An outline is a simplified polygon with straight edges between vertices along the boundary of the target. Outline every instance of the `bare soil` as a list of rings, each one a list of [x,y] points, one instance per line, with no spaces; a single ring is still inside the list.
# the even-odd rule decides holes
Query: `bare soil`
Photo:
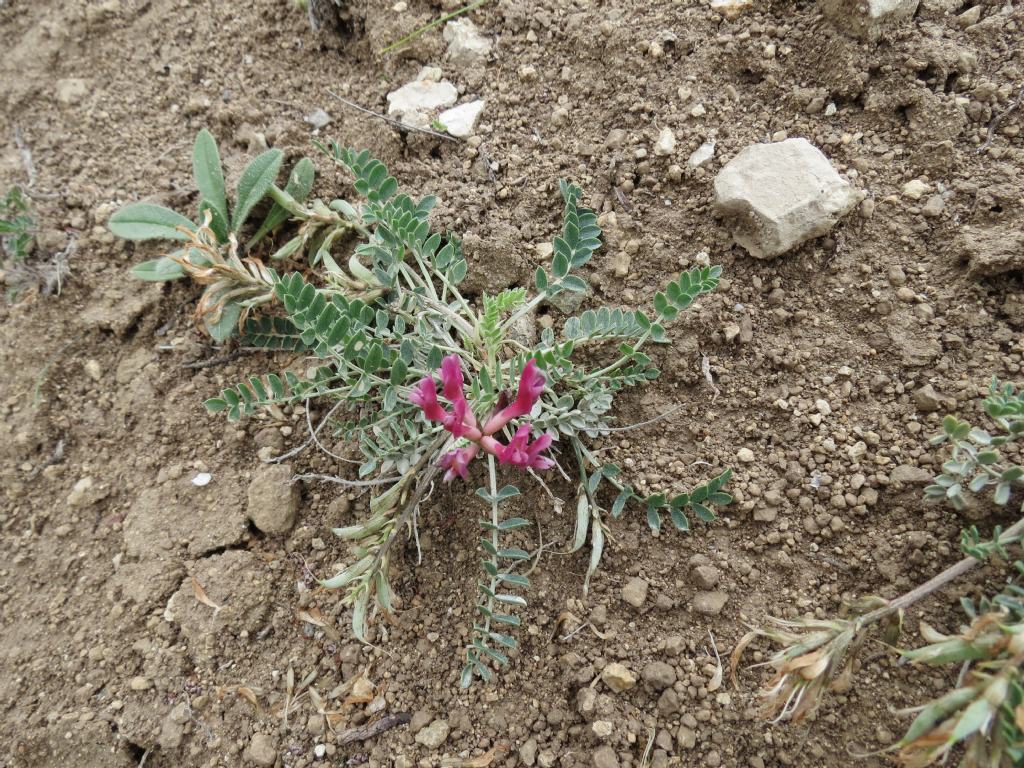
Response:
[[[750,624],[774,616],[834,615],[851,595],[894,596],[956,559],[959,528],[1001,522],[982,508],[968,518],[921,502],[921,483],[942,461],[926,441],[947,409],[974,418],[990,376],[1020,379],[1023,347],[1019,234],[1024,228],[1024,147],[1021,110],[1005,118],[982,154],[989,125],[1024,84],[1024,9],[983,0],[980,22],[963,28],[961,0],[924,0],[914,19],[877,45],[844,38],[807,2],[761,2],[729,21],[698,0],[494,0],[472,15],[495,46],[485,65],[462,68],[447,62],[438,29],[397,55],[379,56],[386,45],[454,4],[356,2],[347,29],[316,33],[286,0],[214,3],[191,0],[13,0],[0,3],[0,190],[28,182],[25,150],[30,153],[42,253],[77,245],[59,296],[27,296],[0,312],[0,765],[196,767],[263,765],[519,765],[608,767],[607,743],[621,766],[639,766],[652,729],[654,766],[838,766],[889,744],[907,725],[892,709],[921,703],[951,682],[944,673],[899,667],[881,647],[866,650],[855,684],[800,727],[759,721],[754,694],[764,670],[743,670],[739,686],[710,691],[713,641],[724,657]],[[669,419],[600,443],[645,488],[685,488],[713,467],[734,466],[736,500],[717,523],[654,538],[637,512],[612,524],[613,542],[589,595],[581,593],[587,552],[565,555],[572,517],[538,492],[524,502],[546,541],[512,665],[495,684],[460,691],[457,682],[477,577],[478,501],[464,484],[436,490],[419,524],[421,563],[410,540],[395,581],[403,606],[396,625],[377,627],[374,648],[347,640],[348,613],[335,594],[310,588],[347,555],[327,529],[365,513],[366,498],[315,482],[304,485],[298,523],[287,537],[264,536],[246,521],[247,489],[262,447],[283,451],[305,440],[306,414],[299,408],[230,425],[202,411],[201,400],[244,375],[287,366],[289,358],[247,354],[227,361],[191,324],[195,287],[135,283],[125,271],[159,250],[114,240],[103,224],[116,207],[139,198],[191,210],[190,144],[199,127],[212,129],[234,174],[264,141],[295,156],[311,152],[307,115],[320,107],[333,117],[323,134],[376,153],[412,193],[440,195],[435,224],[463,234],[477,291],[526,281],[559,223],[558,178],[572,178],[597,210],[616,214],[592,269],[593,303],[639,304],[705,250],[728,278],[681,321],[672,346],[657,352],[663,378],[624,399],[623,423],[642,421],[679,402],[686,407]],[[809,138],[868,196],[825,237],[772,261],[750,259],[711,212],[711,182],[717,168],[745,146],[780,134]],[[332,100],[328,89],[382,113],[387,92],[413,78],[423,65],[439,65],[464,95],[488,100],[474,142],[451,143],[403,132]],[[673,696],[643,683],[617,694],[595,678],[613,660],[638,673],[654,659],[674,667]],[[983,573],[930,599],[920,610],[939,629],[958,625],[958,600],[999,575]],[[340,744],[340,732],[400,712],[414,719],[361,743]],[[349,467],[307,450],[293,461],[295,471],[348,473]],[[688,153],[714,135],[717,157],[707,169],[685,170]],[[445,719],[451,734],[435,749],[413,739],[433,719]],[[322,195],[348,189],[345,177],[318,160]],[[729,598],[717,614],[695,611],[695,596],[710,589]],[[650,585],[639,610],[623,600],[622,587],[636,576]],[[653,143],[666,125],[678,137],[675,157],[655,157]],[[331,725],[298,688],[312,673]],[[699,583],[692,569],[703,562],[718,570],[719,584]],[[901,192],[915,178],[931,187],[918,201]],[[914,393],[930,383],[940,407]],[[917,643],[915,610],[903,641]],[[205,488],[190,482],[199,471],[213,474]],[[706,355],[719,395],[704,381]],[[327,630],[300,617],[323,616]]]

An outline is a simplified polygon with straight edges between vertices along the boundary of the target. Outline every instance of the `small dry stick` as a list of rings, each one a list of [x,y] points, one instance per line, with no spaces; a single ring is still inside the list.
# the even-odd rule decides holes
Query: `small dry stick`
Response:
[[[336,744],[343,745],[366,740],[399,726],[411,722],[411,713],[403,712],[385,716],[378,720],[366,725],[348,729],[339,733],[336,737]]]
[[[886,605],[868,613],[858,619],[859,626],[866,626],[891,614],[904,609],[948,584],[982,563],[974,557],[968,556],[926,582],[893,600]],[[1004,531],[1000,537],[1000,541],[1012,540],[1016,535],[1024,530],[1024,517],[1009,528]]]
[[[307,420],[307,424],[310,424],[311,436],[303,443],[275,458],[270,459],[265,463],[279,463],[300,453],[310,445],[315,443],[319,447],[323,448],[317,437],[318,433],[329,421],[337,410],[345,403],[342,399],[338,401],[323,418],[314,430],[311,425],[310,406],[310,399],[306,398],[305,404]],[[357,463],[334,454],[324,449],[332,458],[353,463]]]
[[[300,481],[319,481],[328,482],[341,485],[348,487],[370,487],[390,484],[401,480],[401,477],[390,477],[367,480],[349,480],[338,476],[315,473],[306,473],[304,474],[297,474],[292,477],[291,482],[294,483]]]
[[[247,353],[247,349],[239,348],[221,356],[188,363],[182,364],[182,368],[195,370],[208,368],[226,364],[235,360]]]
[[[986,140],[976,151],[979,154],[987,150],[992,144],[996,131],[1003,120],[1019,108],[1024,101],[1024,85],[1022,85],[1016,99],[1002,112],[993,119],[990,123]]]
[[[444,134],[433,130],[421,128],[407,124],[363,107],[342,97],[328,89],[326,92],[337,100],[350,107],[366,114],[394,125],[408,131],[419,132],[449,141],[458,143],[458,139],[447,134]]]
[[[393,51],[418,38],[431,29],[440,25],[463,14],[468,13],[485,4],[488,0],[474,0],[476,1],[443,16],[415,30],[411,33],[382,50],[381,54],[385,55]]]
[[[713,392],[712,404],[721,393],[719,389],[715,384],[711,369],[710,361],[707,355],[702,355],[702,372],[706,382]]]
[[[607,432],[618,432],[627,431],[644,427],[656,422],[662,419],[667,418],[681,411],[685,406],[679,405],[651,418],[631,425],[620,427],[609,427],[601,429],[602,433]]]
[[[28,187],[31,189],[35,184],[37,174],[33,161],[32,153],[23,140],[20,128],[16,126],[14,130],[14,134],[15,142],[22,160],[28,179]]]
[[[61,463],[64,456],[64,439],[59,439],[51,456],[35,468],[29,475],[29,479],[33,479],[48,467]]]

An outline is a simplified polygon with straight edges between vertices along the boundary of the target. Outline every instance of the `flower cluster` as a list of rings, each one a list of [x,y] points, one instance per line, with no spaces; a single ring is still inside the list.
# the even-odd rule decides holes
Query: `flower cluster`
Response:
[[[447,452],[440,460],[441,467],[446,469],[445,480],[450,481],[456,476],[466,479],[469,464],[481,450],[498,458],[500,463],[526,468],[545,470],[553,466],[555,461],[541,454],[552,444],[552,437],[546,433],[530,443],[532,425],[528,422],[521,424],[507,444],[503,444],[493,436],[512,420],[529,414],[545,387],[545,377],[538,369],[536,361],[531,358],[522,371],[515,400],[508,404],[500,404],[480,427],[465,397],[463,375],[459,358],[453,354],[444,358],[440,368],[441,394],[450,405],[450,409],[445,410],[438,398],[437,386],[433,377],[428,376],[421,379],[410,393],[409,400],[421,408],[429,420],[441,423],[454,437],[467,439],[469,445]]]

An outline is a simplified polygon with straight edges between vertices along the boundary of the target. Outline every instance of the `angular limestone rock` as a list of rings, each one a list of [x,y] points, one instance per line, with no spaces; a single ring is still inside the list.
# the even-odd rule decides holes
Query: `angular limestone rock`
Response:
[[[858,38],[873,41],[877,40],[909,20],[915,14],[920,0],[818,0],[819,8],[835,27],[846,33]]]
[[[387,95],[388,107],[388,114],[413,125],[418,125],[426,119],[427,124],[437,110],[454,104],[458,96],[457,88],[450,81],[429,79],[422,71],[420,78],[403,86]]]
[[[461,138],[467,137],[471,135],[479,116],[485,105],[485,100],[477,100],[448,109],[441,113],[438,120],[450,135]]]
[[[765,259],[776,257],[811,239],[825,234],[858,203],[859,195],[836,171],[825,156],[805,139],[795,138],[776,143],[750,145],[724,166],[715,179],[715,203],[717,212],[732,223],[734,240],[754,257]]]
[[[474,23],[468,19],[460,19],[447,23],[443,33],[443,39],[448,42],[447,57],[454,63],[461,66],[470,66],[482,62],[487,56],[491,50],[492,44],[491,40],[480,34]]]

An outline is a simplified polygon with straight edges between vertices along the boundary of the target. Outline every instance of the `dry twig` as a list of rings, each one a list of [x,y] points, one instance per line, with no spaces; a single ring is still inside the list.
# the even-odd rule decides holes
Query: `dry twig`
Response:
[[[352,108],[371,116],[396,126],[404,130],[422,133],[446,140],[458,143],[458,139],[447,134],[444,134],[433,130],[416,127],[365,108],[340,96],[332,91],[328,89],[327,93],[344,104]]]
[[[396,727],[411,722],[411,713],[403,712],[385,716],[369,724],[348,729],[339,733],[336,738],[336,744],[344,745],[359,741],[367,740]]]
[[[992,144],[996,131],[1003,120],[1019,108],[1024,101],[1024,85],[1022,85],[1016,99],[1008,105],[1006,109],[994,118],[990,123],[986,140],[976,151],[979,154],[985,152]]]

